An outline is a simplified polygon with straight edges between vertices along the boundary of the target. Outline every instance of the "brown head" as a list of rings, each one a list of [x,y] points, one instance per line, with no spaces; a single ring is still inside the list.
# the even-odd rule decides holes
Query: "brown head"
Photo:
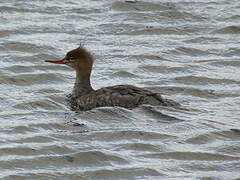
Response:
[[[68,65],[74,69],[79,73],[82,75],[90,75],[91,73],[93,62],[93,58],[90,52],[89,52],[84,48],[81,46],[77,48],[68,52],[65,57],[61,60],[54,61],[50,60],[46,60],[46,62],[48,62],[56,64],[64,64]]]

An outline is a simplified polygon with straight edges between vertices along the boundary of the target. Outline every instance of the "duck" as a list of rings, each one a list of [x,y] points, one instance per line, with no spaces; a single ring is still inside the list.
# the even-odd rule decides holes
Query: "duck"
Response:
[[[100,107],[110,107],[117,106],[130,109],[135,108],[141,105],[145,104],[155,106],[180,106],[180,104],[172,100],[168,99],[162,97],[159,93],[153,92],[147,89],[138,87],[131,85],[118,85],[106,87],[101,88],[96,90],[92,88],[91,81],[91,74],[94,61],[93,55],[84,47],[82,45],[66,53],[65,58],[58,60],[45,60],[45,62],[56,64],[61,64],[69,66],[76,71],[76,76],[74,85],[73,90],[69,97],[68,101],[72,110],[76,110],[85,111]]]

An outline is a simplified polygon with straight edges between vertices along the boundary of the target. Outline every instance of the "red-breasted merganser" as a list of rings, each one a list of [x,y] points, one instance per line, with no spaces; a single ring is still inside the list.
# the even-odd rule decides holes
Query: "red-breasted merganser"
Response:
[[[114,86],[106,87],[96,90],[93,89],[90,82],[90,77],[92,69],[93,63],[93,55],[81,46],[73,50],[69,51],[63,59],[55,61],[50,60],[46,60],[46,62],[57,64],[65,64],[71,66],[76,72],[76,78],[74,88],[71,97],[71,101],[72,109],[77,110],[89,110],[97,107],[112,106],[119,106],[127,108],[133,108],[138,106],[142,104],[159,105],[168,106],[179,106],[179,104],[171,100],[167,99],[163,99],[160,94],[152,92],[148,90],[130,85],[118,85]]]

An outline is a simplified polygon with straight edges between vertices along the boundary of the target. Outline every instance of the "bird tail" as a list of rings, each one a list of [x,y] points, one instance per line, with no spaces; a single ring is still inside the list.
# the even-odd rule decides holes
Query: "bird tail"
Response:
[[[156,106],[156,105],[169,106],[180,106],[180,104],[172,100],[163,98],[162,97],[160,94],[157,93],[150,96],[148,96],[144,99],[144,103],[142,104],[148,104]]]

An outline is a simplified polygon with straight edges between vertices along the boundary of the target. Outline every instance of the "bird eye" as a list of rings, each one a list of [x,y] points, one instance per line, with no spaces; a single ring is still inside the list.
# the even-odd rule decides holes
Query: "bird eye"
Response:
[[[74,57],[70,56],[69,58],[68,56],[68,60],[74,60]]]

